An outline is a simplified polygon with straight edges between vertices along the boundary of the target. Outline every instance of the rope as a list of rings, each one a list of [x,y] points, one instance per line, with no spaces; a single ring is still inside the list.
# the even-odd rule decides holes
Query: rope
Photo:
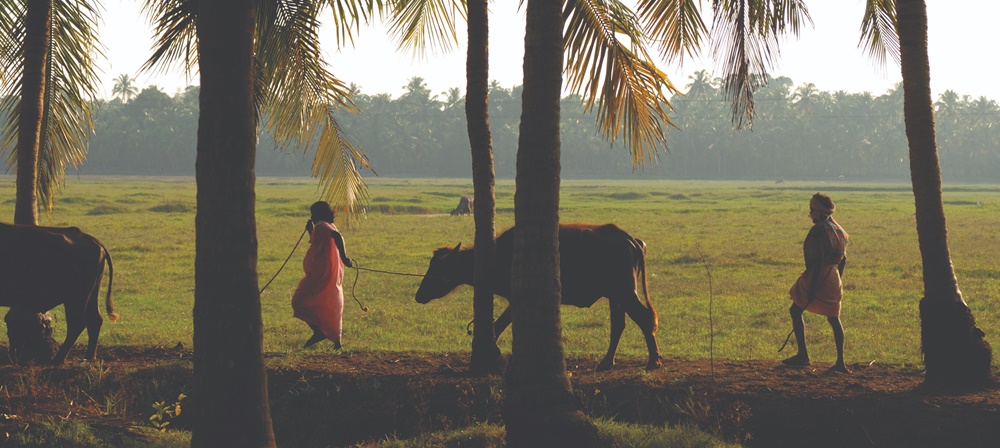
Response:
[[[280,273],[286,265],[294,253],[303,238],[307,232],[305,229],[295,244],[292,250],[286,259],[268,282],[259,290],[259,294],[263,293],[267,288],[275,279]]]
[[[356,296],[356,287],[359,280],[361,268],[358,265],[357,261],[353,259],[350,259],[352,266],[356,269],[355,273],[356,273],[355,279],[352,285],[351,292],[352,298],[356,301],[363,312],[367,313],[370,309],[362,303]]]
[[[369,308],[362,303],[357,297],[355,292],[358,281],[362,270],[371,272],[388,274],[393,275],[406,276],[423,277],[423,274],[417,274],[403,273],[391,271],[373,269],[361,267],[357,261],[354,258],[350,259],[352,266],[356,271],[355,279],[352,285],[351,292],[352,297],[358,304],[364,312],[368,312]]]
[[[355,264],[354,268],[359,270],[363,270],[371,272],[381,273],[395,275],[404,276],[425,277],[421,274],[403,273],[399,272],[380,270],[360,267]],[[352,258],[352,264],[354,261]]]

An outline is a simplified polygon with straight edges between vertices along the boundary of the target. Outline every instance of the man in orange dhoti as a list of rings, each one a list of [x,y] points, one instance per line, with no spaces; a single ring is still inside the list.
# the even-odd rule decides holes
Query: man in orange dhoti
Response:
[[[817,192],[810,200],[810,217],[814,223],[802,245],[806,268],[789,291],[793,303],[789,309],[798,350],[797,354],[783,361],[787,365],[802,366],[809,365],[809,358],[807,353],[804,332],[803,312],[807,310],[827,317],[833,330],[837,353],[837,361],[830,370],[843,373],[849,373],[843,359],[844,343],[844,331],[839,318],[843,291],[841,278],[846,261],[846,248],[849,243],[849,235],[832,217],[835,207],[833,201],[826,195]]]
[[[333,341],[336,350],[341,348],[342,318],[344,299],[342,284],[344,267],[353,267],[346,253],[343,237],[334,225],[334,214],[328,203],[320,201],[311,205],[311,220],[305,225],[310,234],[310,246],[303,260],[304,275],[291,299],[295,317],[306,322],[313,331],[312,337],[305,343],[304,347],[309,347],[325,339]]]

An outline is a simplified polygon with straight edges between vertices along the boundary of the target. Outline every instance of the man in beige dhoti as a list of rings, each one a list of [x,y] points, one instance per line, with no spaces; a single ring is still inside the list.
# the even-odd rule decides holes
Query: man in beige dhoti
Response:
[[[810,200],[810,217],[814,223],[802,245],[806,268],[789,291],[793,303],[789,309],[798,350],[797,354],[783,361],[786,365],[801,366],[809,365],[804,333],[803,312],[807,310],[827,317],[833,330],[837,353],[837,360],[831,371],[849,373],[843,359],[844,343],[844,331],[839,317],[843,292],[841,277],[846,261],[846,249],[849,242],[849,235],[832,217],[835,207],[834,202],[826,195],[817,192]]]

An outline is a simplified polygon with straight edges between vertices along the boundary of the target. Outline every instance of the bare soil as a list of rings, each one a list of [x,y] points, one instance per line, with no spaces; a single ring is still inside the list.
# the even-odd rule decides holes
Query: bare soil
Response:
[[[590,416],[645,423],[688,423],[753,447],[1000,447],[1000,388],[960,393],[945,393],[924,388],[922,370],[879,364],[850,364],[851,374],[828,373],[829,363],[815,363],[806,367],[786,367],[778,361],[748,361],[664,359],[663,368],[646,373],[644,359],[621,359],[611,372],[595,372],[596,358],[571,358],[566,361],[575,392]],[[438,429],[459,427],[484,421],[501,421],[503,376],[480,378],[467,375],[468,354],[366,353],[308,354],[292,365],[273,353],[267,356],[276,367],[269,369],[269,387],[276,434],[281,446],[340,446],[394,434],[401,437]],[[167,364],[181,370],[179,383],[190,378],[190,352],[181,348],[138,349],[113,347],[98,353],[109,372],[147,372],[140,379],[120,380],[124,391],[137,388],[128,381],[148,382],[147,373]],[[16,430],[17,424],[31,419],[32,412],[47,415],[66,413],[70,404],[59,405],[59,398],[45,398],[38,390],[58,392],[62,387],[37,388],[30,398],[9,388],[6,397],[0,394],[0,415],[20,411],[19,421],[0,422],[0,430]],[[7,383],[26,373],[53,382],[75,382],[57,371],[83,364],[71,359],[68,368],[0,366],[0,380]],[[77,403],[74,413],[80,418],[98,421],[100,417]],[[133,415],[138,425],[149,418],[147,414]],[[151,401],[130,406],[144,412]],[[186,384],[175,385],[189,394]]]

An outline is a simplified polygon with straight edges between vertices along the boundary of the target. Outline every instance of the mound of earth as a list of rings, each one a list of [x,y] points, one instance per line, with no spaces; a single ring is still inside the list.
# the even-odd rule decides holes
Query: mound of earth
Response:
[[[566,361],[575,391],[588,415],[635,422],[691,424],[753,447],[885,447],[1000,446],[1000,388],[960,394],[937,393],[922,387],[922,370],[882,364],[849,364],[852,374],[828,373],[829,364],[817,363],[807,367],[788,367],[775,360],[750,361],[665,359],[661,369],[646,373],[644,358],[624,358],[611,372],[595,372],[596,358],[571,358]],[[430,430],[459,427],[484,421],[500,421],[503,377],[478,378],[467,376],[468,354],[366,353],[345,351],[341,353],[318,352],[285,359],[285,354],[268,354],[270,399],[279,446],[308,446],[316,440],[324,444],[345,445],[393,434],[402,437]],[[147,372],[163,364],[182,365],[190,376],[190,351],[179,349],[147,349],[112,347],[99,353],[106,370]],[[52,374],[52,369],[74,368],[30,367],[50,373],[34,376],[65,382],[67,375]],[[1,366],[0,378],[6,382],[23,367]],[[0,397],[0,414],[12,403]],[[149,416],[139,415],[135,419],[141,422]],[[137,403],[133,409],[149,406]],[[308,434],[296,428],[306,426]]]

